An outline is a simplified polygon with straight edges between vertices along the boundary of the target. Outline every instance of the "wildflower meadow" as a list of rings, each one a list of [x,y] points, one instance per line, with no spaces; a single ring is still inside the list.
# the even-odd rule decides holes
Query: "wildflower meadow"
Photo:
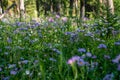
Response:
[[[40,18],[40,20],[35,20],[25,21],[21,22],[17,20],[5,20],[0,22],[0,79],[3,80],[120,80],[120,33],[119,29],[120,25],[120,21],[119,17],[110,16],[109,20],[105,18],[90,20],[89,19],[84,21],[78,26],[79,22],[76,22],[76,19],[73,19],[68,17],[57,15],[52,16],[43,18]]]

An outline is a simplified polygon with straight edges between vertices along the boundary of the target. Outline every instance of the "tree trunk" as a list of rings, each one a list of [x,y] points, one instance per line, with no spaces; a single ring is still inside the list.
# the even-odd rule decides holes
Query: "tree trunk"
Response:
[[[2,14],[2,8],[0,3],[0,15]],[[1,2],[0,2],[1,3]]]
[[[107,4],[109,9],[110,9],[110,13],[113,14],[114,14],[114,7],[113,0],[107,0]]]
[[[20,4],[19,6],[20,12],[20,21],[22,21],[22,19],[24,16],[24,11],[25,9],[24,4],[24,0],[19,0]]]
[[[3,2],[4,1],[0,0],[0,6],[1,12],[0,13],[3,14],[4,13]]]
[[[78,0],[75,0],[75,15],[78,16]]]
[[[110,10],[108,11],[112,14],[114,14],[114,4],[113,0],[99,0],[101,4],[105,5],[105,7],[108,7],[106,8]]]
[[[38,0],[36,0],[36,5],[37,15],[39,18],[40,14],[40,1]]]
[[[69,15],[72,16],[73,12],[73,6],[74,0],[70,0],[69,12]]]
[[[57,3],[56,6],[56,13],[59,14],[60,14],[60,11],[61,5],[59,0],[58,2],[55,3]]]
[[[51,1],[53,2],[53,12],[58,13],[56,14],[60,14],[60,6],[61,8],[60,1],[58,0],[59,1],[56,0]]]
[[[80,19],[82,19],[83,20],[85,16],[85,0],[81,0],[80,5]]]
[[[50,0],[50,11],[52,14],[53,10],[53,2],[54,1]]]

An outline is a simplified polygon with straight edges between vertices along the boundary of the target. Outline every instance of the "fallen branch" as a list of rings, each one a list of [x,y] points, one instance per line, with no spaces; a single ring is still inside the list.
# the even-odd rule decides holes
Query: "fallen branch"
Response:
[[[2,19],[5,15],[6,14],[10,11],[9,10],[15,6],[16,6],[16,3],[14,3],[9,7],[7,8],[5,12],[1,15],[0,14],[0,19]]]

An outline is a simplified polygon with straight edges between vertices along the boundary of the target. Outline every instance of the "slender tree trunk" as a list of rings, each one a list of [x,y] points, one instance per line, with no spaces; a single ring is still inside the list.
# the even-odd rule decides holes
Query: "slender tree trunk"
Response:
[[[20,14],[20,20],[21,22],[24,15],[24,11],[25,9],[24,4],[24,0],[19,0],[20,6],[19,4]]]
[[[75,0],[75,16],[78,17],[79,17],[79,9],[78,11],[79,7],[79,3],[78,5],[79,1],[77,0]]]
[[[70,0],[69,12],[69,15],[72,16],[73,12],[73,6],[74,0]]]
[[[47,15],[48,13],[49,10],[50,12],[50,6],[47,2],[43,2],[44,6],[44,15]]]
[[[50,12],[53,12],[53,2],[54,1],[50,0]]]
[[[0,1],[0,14],[1,16],[2,12],[1,0]]]
[[[57,2],[55,3],[57,3],[56,8],[56,13],[59,14],[60,14],[60,9],[61,7],[60,0]]]
[[[85,0],[81,0],[80,5],[80,19],[82,19],[83,20],[85,16]]]
[[[4,13],[3,2],[2,0],[1,1],[1,3],[2,13]]]
[[[114,7],[113,0],[107,0],[107,4],[109,9],[110,9],[110,13],[113,14],[114,14]]]
[[[53,12],[58,13],[56,14],[60,14],[60,7],[61,7],[60,3],[61,1],[60,0],[56,1],[58,0],[53,0]]]
[[[114,14],[114,4],[113,0],[99,0],[101,5],[102,3],[105,8],[106,6],[106,8],[109,12],[108,13]]]
[[[4,1],[0,0],[0,6],[2,15],[4,13],[3,2]]]
[[[39,18],[40,14],[40,1],[38,0],[36,0],[36,5],[37,15]]]

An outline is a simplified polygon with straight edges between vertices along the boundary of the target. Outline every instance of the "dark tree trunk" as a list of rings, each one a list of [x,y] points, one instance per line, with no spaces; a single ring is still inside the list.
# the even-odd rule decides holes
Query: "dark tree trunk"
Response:
[[[56,13],[59,14],[60,14],[60,7],[61,9],[60,1],[57,1],[59,2],[55,2],[57,3],[56,6]]]
[[[44,6],[44,14],[47,15],[48,13],[49,10],[50,12],[50,6],[47,2],[43,2]]]
[[[73,6],[74,0],[70,0],[69,12],[70,16],[72,16],[73,12]]]
[[[56,9],[60,8],[57,6],[59,6],[57,1],[55,0],[53,0],[53,12],[55,12],[60,11]]]

